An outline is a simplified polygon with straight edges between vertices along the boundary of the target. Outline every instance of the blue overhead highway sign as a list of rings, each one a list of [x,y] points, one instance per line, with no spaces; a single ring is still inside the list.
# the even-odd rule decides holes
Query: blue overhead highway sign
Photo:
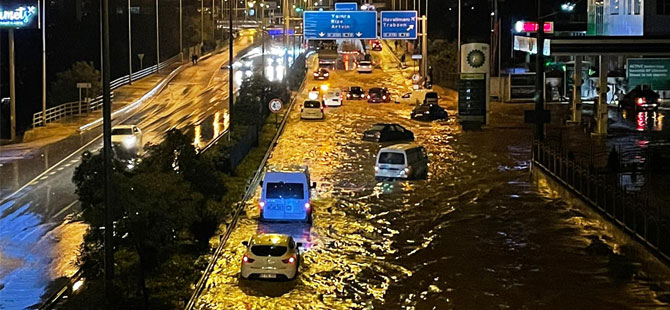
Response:
[[[358,4],[355,2],[343,2],[339,3],[335,3],[335,10],[338,11],[357,11],[358,9]]]
[[[377,15],[375,11],[305,11],[303,16],[304,24],[304,34],[306,39],[376,39],[377,35]]]
[[[417,22],[418,20],[416,11],[381,11],[381,39],[417,39]]]

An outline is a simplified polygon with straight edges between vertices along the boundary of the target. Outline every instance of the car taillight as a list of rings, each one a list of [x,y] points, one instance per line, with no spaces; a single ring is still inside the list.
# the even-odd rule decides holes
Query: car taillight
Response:
[[[252,258],[251,258],[245,254],[243,258],[243,262],[246,263],[253,263],[255,260]]]
[[[646,99],[644,98],[638,98],[637,103],[638,105],[642,105],[646,103]]]
[[[381,97],[385,100],[386,98],[385,94],[384,96]]]
[[[317,73],[312,74],[316,77],[320,74]]]
[[[259,208],[262,210],[264,208],[265,204],[264,202],[259,202]]]
[[[282,260],[283,263],[288,264],[294,264],[296,260],[296,256],[294,256],[296,255],[292,256],[287,259]]]
[[[370,95],[367,95],[367,99],[370,99]]]

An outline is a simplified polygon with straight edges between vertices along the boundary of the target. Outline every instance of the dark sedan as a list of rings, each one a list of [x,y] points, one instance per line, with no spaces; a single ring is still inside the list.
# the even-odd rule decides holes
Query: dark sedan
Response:
[[[414,134],[400,125],[391,123],[379,123],[374,125],[369,129],[364,132],[363,136],[363,140],[368,141],[380,142],[395,141],[414,141]]]
[[[447,119],[448,115],[447,111],[438,105],[433,103],[425,103],[415,107],[411,114],[411,118],[417,120],[431,121],[434,120]]]
[[[391,98],[390,92],[389,92],[387,88],[371,88],[368,92],[367,99],[368,103],[373,103],[390,102]]]
[[[356,86],[352,86],[346,96],[347,100],[357,100],[364,99],[365,97],[365,91],[360,87]]]
[[[313,74],[315,80],[327,80],[329,77],[329,73],[327,69],[323,68],[318,68]]]
[[[652,90],[647,86],[642,86],[638,85],[635,88],[625,95],[623,97],[619,102],[619,107],[626,110],[630,113],[635,113],[645,111],[653,111],[657,110],[661,102],[660,95]]]

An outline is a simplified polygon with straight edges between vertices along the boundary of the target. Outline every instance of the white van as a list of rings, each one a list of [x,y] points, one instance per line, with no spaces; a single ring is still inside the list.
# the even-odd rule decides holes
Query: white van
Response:
[[[396,144],[381,149],[378,153],[375,168],[375,178],[379,180],[387,178],[398,178],[409,179],[426,178],[428,171],[428,157],[425,149],[421,146],[414,144]]]
[[[296,169],[287,169],[271,171],[267,171],[261,184],[262,190],[259,204],[261,221],[294,221],[311,222],[311,215],[312,211],[311,200],[311,189],[316,187],[316,183],[310,183],[310,176],[307,167]]]
[[[400,98],[396,100],[396,103],[399,103],[411,105],[419,105],[427,102],[437,104],[439,97],[438,93],[434,91],[426,89],[413,90],[414,91],[403,94]]]

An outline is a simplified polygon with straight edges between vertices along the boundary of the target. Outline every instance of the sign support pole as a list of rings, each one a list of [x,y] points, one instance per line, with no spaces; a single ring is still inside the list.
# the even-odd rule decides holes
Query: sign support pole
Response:
[[[428,37],[427,39],[428,34],[427,21],[427,14],[422,17],[422,64],[421,73],[425,82],[427,79],[428,58],[427,53]]]
[[[537,44],[536,63],[536,81],[535,85],[536,89],[535,96],[535,128],[536,126],[535,137],[538,140],[543,140],[545,133],[545,123],[540,114],[544,109],[544,89],[545,85],[544,80],[544,38],[544,20],[542,17],[541,4],[541,0],[537,0],[538,18]]]
[[[236,5],[236,1],[228,1],[230,6],[229,23],[229,65],[228,81],[229,93],[229,105],[228,110],[229,116],[228,137],[228,141],[232,141],[231,140],[234,116],[233,118],[234,95],[233,88],[234,78],[233,65],[235,60],[233,50],[233,39],[234,41],[233,32],[233,5],[237,6]]]
[[[128,0],[128,49],[129,60],[128,64],[129,66],[129,85],[133,84],[132,83],[132,49],[131,20],[131,11],[130,13],[131,5],[131,0]]]
[[[46,66],[46,22],[45,24],[46,18],[45,19],[46,11],[46,0],[42,2],[42,11],[41,13],[42,21],[41,25],[42,29],[42,114],[43,126],[46,126]]]
[[[159,25],[159,1],[157,0],[156,1],[155,5],[156,9],[156,43],[157,49],[156,53],[157,55],[156,72],[158,73],[160,70],[159,66],[160,62],[160,45],[159,40],[160,42],[160,37],[159,32],[160,34]]]
[[[14,141],[16,137],[16,103],[15,80],[15,48],[14,33],[14,29],[9,29],[9,70],[10,104],[10,140]]]

